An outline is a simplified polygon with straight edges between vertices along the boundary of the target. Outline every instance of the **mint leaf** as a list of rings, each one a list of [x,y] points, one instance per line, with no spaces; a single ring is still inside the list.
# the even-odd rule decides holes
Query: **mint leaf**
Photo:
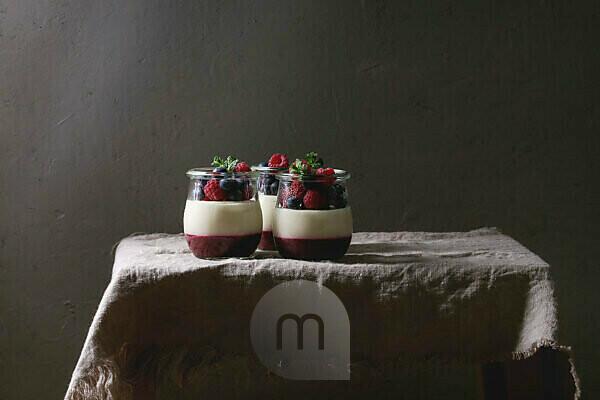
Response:
[[[310,170],[311,168],[307,161],[305,160],[296,159],[292,164],[290,167],[290,172],[301,175],[308,175],[310,174]]]
[[[214,156],[213,160],[211,164],[212,166],[217,167],[221,167],[225,168],[228,172],[232,172],[235,167],[239,161],[237,158],[231,156],[227,156],[226,160],[219,156]]]
[[[318,156],[318,153],[314,152],[310,152],[306,154],[306,161],[311,167],[315,169],[323,167],[323,159]]]

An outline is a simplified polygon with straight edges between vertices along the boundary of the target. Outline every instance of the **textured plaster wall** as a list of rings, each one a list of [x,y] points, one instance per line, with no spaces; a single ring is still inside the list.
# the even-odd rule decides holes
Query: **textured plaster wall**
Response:
[[[84,0],[74,1],[0,0],[0,399],[61,398],[97,304],[110,277],[112,245],[130,232],[179,231],[186,190],[185,169],[206,163],[214,154],[232,153],[255,163],[277,149],[296,155],[315,148],[331,163],[352,170],[351,196],[357,230],[464,230],[482,226],[498,226],[554,265],[563,342],[574,346],[586,398],[598,398],[600,307],[598,166],[600,115],[600,4],[596,1],[242,1]]]

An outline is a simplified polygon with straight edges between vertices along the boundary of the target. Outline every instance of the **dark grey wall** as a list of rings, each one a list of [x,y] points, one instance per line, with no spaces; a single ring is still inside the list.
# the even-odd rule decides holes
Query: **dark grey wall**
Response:
[[[563,341],[573,345],[587,398],[600,397],[598,335],[600,324],[598,247],[599,223],[597,186],[600,116],[600,9],[597,1],[299,1],[223,2],[219,1],[107,0],[60,1],[0,0],[0,399],[56,398],[62,396],[97,304],[110,277],[112,244],[134,231],[180,231],[186,187],[185,169],[207,163],[213,154],[232,153],[255,163],[275,150],[298,154],[315,148],[330,162],[353,171],[351,192],[357,230],[461,230],[494,225],[526,244],[554,266]]]

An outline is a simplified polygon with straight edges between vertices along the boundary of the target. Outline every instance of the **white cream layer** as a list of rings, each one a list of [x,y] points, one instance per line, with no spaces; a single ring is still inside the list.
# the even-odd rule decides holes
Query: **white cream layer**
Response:
[[[346,207],[341,209],[327,210],[297,210],[281,208],[276,208],[273,221],[273,235],[277,237],[286,238],[309,239],[318,239],[348,237],[352,235],[353,228],[351,208]]]
[[[277,201],[277,195],[266,195],[259,193],[258,195],[262,213],[262,231],[271,231],[272,227],[273,215],[275,210],[275,206]]]
[[[259,203],[253,200],[245,201],[204,201],[188,200],[185,207],[183,225],[184,223],[184,233],[195,235],[243,235],[260,233],[262,228],[262,216]]]

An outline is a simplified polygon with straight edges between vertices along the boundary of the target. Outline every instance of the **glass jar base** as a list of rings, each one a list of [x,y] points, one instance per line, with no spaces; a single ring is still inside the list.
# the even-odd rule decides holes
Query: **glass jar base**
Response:
[[[273,237],[278,251],[284,258],[288,258],[306,260],[332,260],[340,258],[345,254],[349,247],[351,239],[351,236],[346,237],[321,239],[307,239],[289,238]]]
[[[185,234],[188,245],[195,257],[202,258],[244,257],[252,255],[255,251],[261,238],[261,233],[247,235],[225,236],[221,235],[217,236],[205,235],[200,236],[196,235]]]
[[[274,240],[272,231],[263,231],[261,235],[261,239],[258,248],[261,250],[271,251],[275,251],[276,250],[276,246]]]

